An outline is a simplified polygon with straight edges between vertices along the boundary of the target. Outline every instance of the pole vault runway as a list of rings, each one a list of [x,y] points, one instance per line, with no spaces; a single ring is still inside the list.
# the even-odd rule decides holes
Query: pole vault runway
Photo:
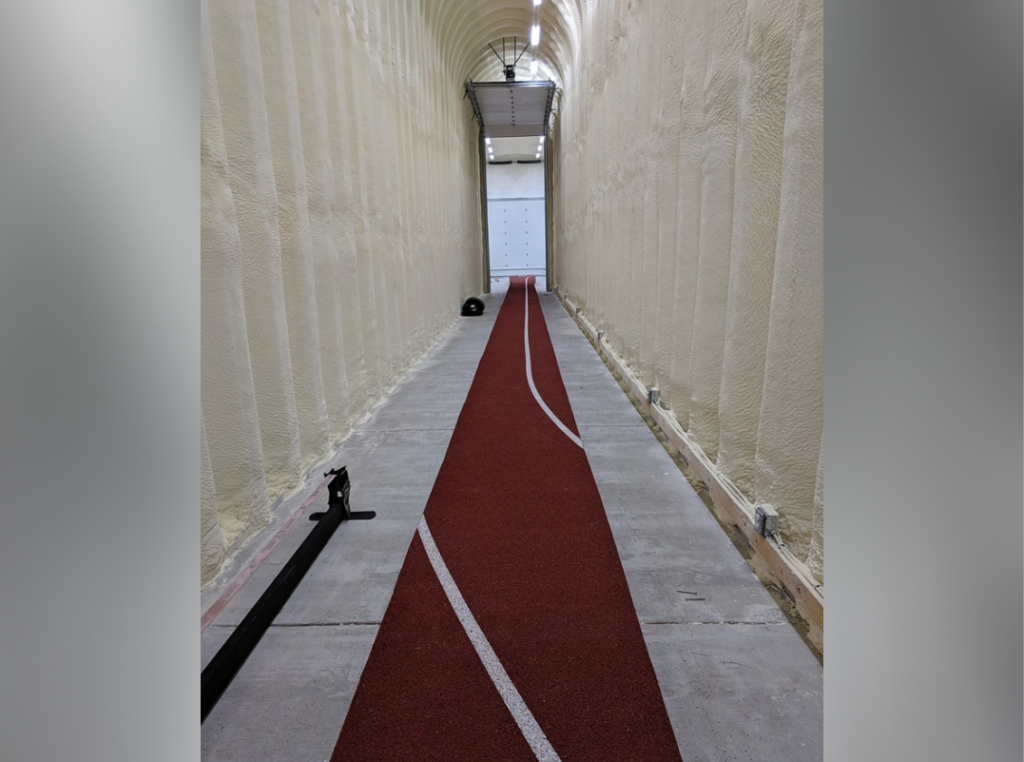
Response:
[[[379,760],[680,760],[679,752],[639,625],[607,518],[575,423],[532,279],[512,279],[336,744],[331,762]]]

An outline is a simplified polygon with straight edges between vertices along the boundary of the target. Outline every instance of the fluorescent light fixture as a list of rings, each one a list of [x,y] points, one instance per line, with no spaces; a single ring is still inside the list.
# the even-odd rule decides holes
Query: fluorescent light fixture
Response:
[[[531,45],[535,47],[539,45],[540,37],[540,28],[539,24],[534,24],[531,29],[531,34],[530,41]]]
[[[545,140],[545,136],[543,135],[541,135],[539,139],[540,143],[543,144]]]
[[[539,152],[537,152],[535,156],[535,158],[539,159],[541,157],[541,153]]]
[[[538,72],[538,61],[535,59],[533,59],[530,64],[530,71],[531,75],[535,76]]]
[[[541,4],[542,0],[533,0],[533,6],[538,6]]]
[[[486,136],[485,139],[485,143],[488,145],[492,144],[491,143],[491,138],[488,136]]]

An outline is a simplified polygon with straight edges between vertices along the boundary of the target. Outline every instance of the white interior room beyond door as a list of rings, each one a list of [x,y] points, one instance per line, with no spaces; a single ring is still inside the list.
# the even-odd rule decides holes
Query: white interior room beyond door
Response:
[[[544,182],[544,168],[542,163],[519,163],[512,159],[512,163],[487,163],[488,225],[490,276],[496,278],[518,275],[546,276],[546,232]]]

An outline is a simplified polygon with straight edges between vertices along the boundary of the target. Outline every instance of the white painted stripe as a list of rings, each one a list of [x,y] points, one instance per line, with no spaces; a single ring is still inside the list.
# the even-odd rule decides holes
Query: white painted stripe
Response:
[[[418,527],[418,532],[432,566],[457,616],[487,672],[539,762],[560,762],[560,758],[541,729],[491,647],[453,579],[433,539],[425,518],[421,517]]]
[[[535,385],[532,375],[531,355],[529,337],[529,284],[530,278],[528,277],[525,282],[526,300],[525,304],[524,333],[524,339],[526,366],[526,373],[528,384],[534,398],[545,413],[568,438],[581,448],[583,448],[583,444],[580,438],[573,433],[550,409],[542,399]]]

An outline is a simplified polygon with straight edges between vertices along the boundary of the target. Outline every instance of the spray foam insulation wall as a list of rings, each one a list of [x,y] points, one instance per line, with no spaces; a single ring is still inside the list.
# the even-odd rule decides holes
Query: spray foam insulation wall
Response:
[[[647,387],[659,387],[662,403],[723,474],[752,501],[772,504],[780,513],[781,536],[815,578],[823,582],[823,354],[822,343],[823,207],[823,9],[820,0],[685,0],[675,3],[590,3],[582,12],[580,36],[584,41],[570,67],[553,135],[554,283],[576,304]]]
[[[439,54],[444,46],[418,4],[405,2],[255,2],[251,0],[202,2],[202,422],[202,566],[204,583],[211,579],[229,553],[268,522],[272,500],[297,486],[303,469],[319,461],[456,320],[464,297],[479,293],[482,280],[477,127],[460,90],[461,75]]]

